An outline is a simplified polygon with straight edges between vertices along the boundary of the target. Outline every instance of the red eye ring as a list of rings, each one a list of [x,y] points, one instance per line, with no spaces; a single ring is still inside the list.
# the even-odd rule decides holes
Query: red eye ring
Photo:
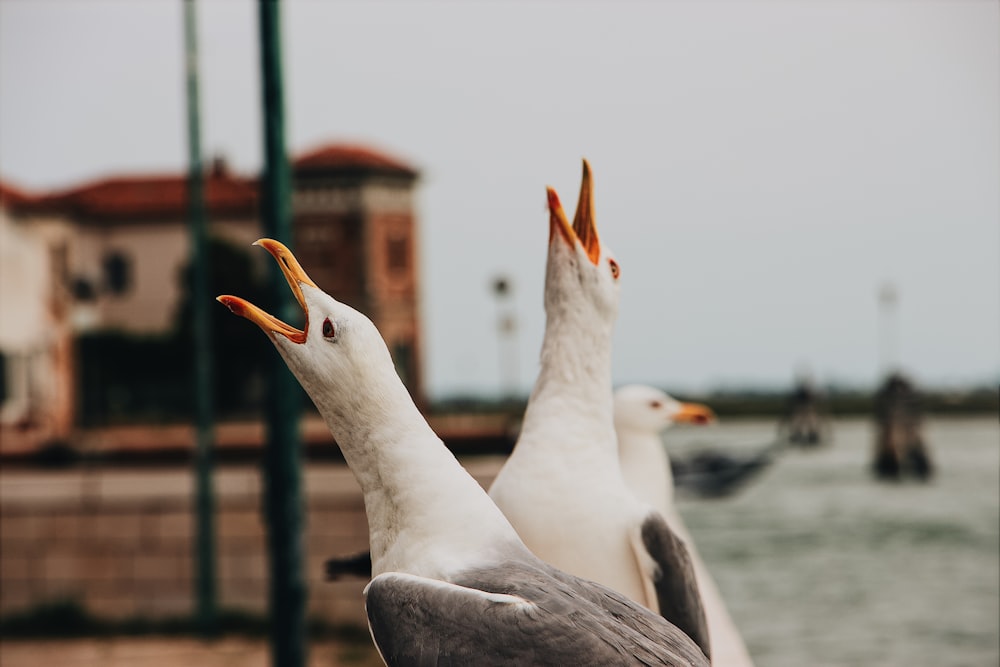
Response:
[[[612,275],[614,279],[618,279],[621,273],[620,268],[617,262],[613,259],[609,259],[609,263]]]
[[[333,338],[336,332],[334,326],[328,317],[323,321],[322,329],[322,333],[324,337],[329,338]]]

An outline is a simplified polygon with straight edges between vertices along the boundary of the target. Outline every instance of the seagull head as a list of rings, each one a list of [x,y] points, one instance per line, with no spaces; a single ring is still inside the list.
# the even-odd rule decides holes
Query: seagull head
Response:
[[[551,186],[547,188],[550,223],[549,245],[545,287],[545,306],[548,313],[570,312],[612,321],[617,315],[620,267],[608,248],[600,242],[595,222],[592,175],[589,163],[584,159],[581,188],[573,223],[570,224],[556,192]]]
[[[703,425],[714,423],[716,419],[714,412],[708,407],[700,404],[680,402],[659,389],[644,385],[626,385],[616,390],[614,396],[614,415],[616,428],[653,433],[658,433],[676,423],[685,423]]]
[[[342,397],[354,395],[377,375],[373,370],[393,368],[388,349],[375,326],[368,317],[328,295],[311,280],[289,249],[279,242],[271,239],[260,239],[253,244],[262,247],[274,257],[295,297],[305,314],[303,329],[299,330],[242,298],[229,295],[220,296],[216,299],[236,314],[258,325],[273,343],[303,387],[321,410],[338,395]]]

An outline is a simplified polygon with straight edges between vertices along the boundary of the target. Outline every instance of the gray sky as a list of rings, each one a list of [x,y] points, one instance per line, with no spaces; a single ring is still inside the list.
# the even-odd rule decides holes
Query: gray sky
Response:
[[[502,385],[490,279],[502,272],[515,282],[520,385],[531,386],[543,331],[542,286],[548,226],[543,187],[553,184],[571,207],[575,200],[583,155],[594,165],[598,230],[622,266],[622,303],[616,331],[615,378],[693,391],[721,385],[785,384],[804,366],[821,382],[873,383],[878,359],[877,289],[888,280],[898,288],[898,361],[923,384],[996,381],[1000,372],[1000,3],[990,1],[553,3],[287,2],[283,25],[289,148],[296,153],[331,140],[367,141],[416,164],[424,173],[420,194],[423,303],[429,388],[437,397],[468,389],[488,393]],[[5,0],[0,5],[0,175],[25,188],[59,187],[114,173],[185,169],[181,1]],[[261,168],[256,4],[246,0],[200,2],[203,146],[249,174]]]

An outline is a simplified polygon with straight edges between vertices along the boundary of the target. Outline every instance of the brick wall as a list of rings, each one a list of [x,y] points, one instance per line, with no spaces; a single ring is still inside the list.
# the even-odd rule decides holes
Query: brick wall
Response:
[[[82,468],[59,472],[9,471],[0,472],[0,613],[4,615],[52,601],[74,599],[95,615],[113,618],[139,617],[158,618],[189,614],[194,608],[193,556],[192,472],[186,469],[136,470]],[[306,572],[310,613],[332,624],[365,625],[361,593],[367,581],[356,579],[332,583],[323,580],[323,563],[330,555],[349,555],[367,549],[367,526],[360,490],[345,465],[310,466],[304,478],[307,498]],[[267,602],[267,557],[261,512],[260,477],[256,468],[225,468],[216,474],[217,581],[220,606],[264,614]],[[491,480],[500,461],[479,458],[467,466],[483,484]]]

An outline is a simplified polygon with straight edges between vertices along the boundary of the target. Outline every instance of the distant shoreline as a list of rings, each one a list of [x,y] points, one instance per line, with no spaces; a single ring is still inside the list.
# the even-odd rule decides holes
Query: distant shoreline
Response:
[[[790,393],[770,390],[723,390],[705,393],[688,393],[666,389],[669,393],[680,400],[701,402],[712,408],[720,418],[731,417],[766,417],[781,418],[788,414]],[[981,387],[964,390],[929,390],[920,392],[922,411],[927,416],[979,416],[1000,415],[1000,391],[996,388]],[[867,416],[873,414],[874,392],[859,390],[836,390],[819,392],[818,406],[821,413],[828,417]],[[457,397],[431,402],[429,413],[442,414],[469,412],[506,412],[513,415],[523,414],[526,398],[500,400],[476,397]]]

